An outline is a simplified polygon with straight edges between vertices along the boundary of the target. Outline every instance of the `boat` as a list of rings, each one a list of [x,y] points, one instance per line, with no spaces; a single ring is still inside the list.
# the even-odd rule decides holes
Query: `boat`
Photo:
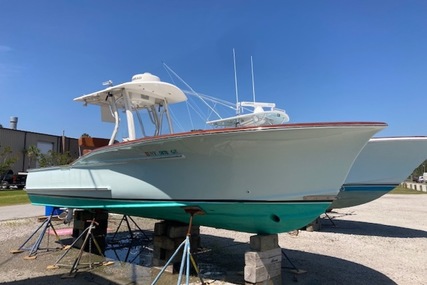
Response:
[[[330,209],[337,209],[358,206],[372,201],[379,198],[394,189],[410,175],[427,157],[427,137],[385,137],[381,138],[372,138],[357,157],[336,199],[331,205]]]
[[[225,127],[252,126],[261,126],[276,125],[285,123],[289,121],[289,117],[284,110],[276,108],[275,103],[253,102],[248,102],[245,101],[237,103],[237,110],[241,109],[245,107],[253,108],[251,112],[238,114],[235,116],[213,120],[207,121],[206,123],[214,127]],[[264,108],[270,108],[266,110]]]
[[[26,189],[32,204],[58,207],[107,210],[112,213],[185,222],[189,221],[189,209],[198,209],[199,214],[193,220],[193,224],[259,234],[274,234],[299,229],[312,221],[327,209],[337,194],[346,177],[355,158],[373,135],[387,126],[381,122],[342,122],[287,124],[210,129],[175,133],[169,109],[170,105],[185,102],[186,96],[177,86],[162,81],[155,75],[146,73],[133,76],[132,81],[108,87],[99,91],[75,98],[74,101],[100,106],[103,121],[114,122],[113,132],[107,145],[90,150],[69,165],[28,170]],[[122,122],[126,122],[128,136],[118,142],[117,134]],[[151,122],[153,134],[149,135],[146,127],[136,130],[137,123],[141,124]],[[314,173],[310,179],[306,179],[306,173]],[[125,114],[126,120],[120,120],[120,114]]]

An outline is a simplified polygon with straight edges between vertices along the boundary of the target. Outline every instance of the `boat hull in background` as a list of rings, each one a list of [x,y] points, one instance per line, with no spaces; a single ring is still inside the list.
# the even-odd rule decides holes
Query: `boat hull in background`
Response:
[[[390,138],[375,138],[371,139],[356,159],[344,184],[335,201],[332,204],[330,208],[334,209],[358,206],[377,199],[391,191],[407,178],[413,171],[417,167],[427,158],[427,137],[392,137]]]

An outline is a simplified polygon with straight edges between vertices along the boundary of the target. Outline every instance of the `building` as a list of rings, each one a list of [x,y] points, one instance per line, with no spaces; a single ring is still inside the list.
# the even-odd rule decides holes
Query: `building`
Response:
[[[72,158],[77,158],[79,154],[78,140],[74,138],[69,138],[65,137],[39,133],[26,131],[17,130],[17,117],[11,117],[10,128],[5,128],[0,126],[0,144],[1,148],[0,151],[5,147],[10,147],[14,153],[11,155],[17,158],[17,160],[11,168],[14,173],[25,172],[30,168],[38,167],[37,159],[31,159],[26,154],[29,147],[34,146],[40,150],[40,153],[46,154],[50,151],[61,153],[69,152]]]

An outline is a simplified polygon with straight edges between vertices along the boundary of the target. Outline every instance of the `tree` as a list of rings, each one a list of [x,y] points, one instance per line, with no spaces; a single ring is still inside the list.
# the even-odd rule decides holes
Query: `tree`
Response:
[[[10,169],[13,164],[17,161],[17,158],[11,154],[13,153],[13,152],[11,147],[7,146],[2,148],[4,149],[1,150],[1,147],[3,146],[0,145],[0,175],[2,175]]]
[[[426,160],[418,166],[413,172],[413,175],[416,176],[422,176],[425,171],[426,173],[427,167],[427,160]]]
[[[40,167],[45,167],[61,165],[65,165],[71,163],[73,160],[69,152],[64,153],[62,154],[51,150],[46,154],[40,154],[38,157],[38,162]]]
[[[27,156],[28,160],[28,168],[31,168],[33,160],[33,159],[37,159],[41,154],[39,149],[34,145],[30,145],[26,151],[25,149],[25,155]]]

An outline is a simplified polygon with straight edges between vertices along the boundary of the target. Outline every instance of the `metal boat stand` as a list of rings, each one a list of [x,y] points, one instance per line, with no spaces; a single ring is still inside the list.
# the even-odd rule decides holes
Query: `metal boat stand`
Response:
[[[87,265],[91,270],[94,265],[103,266],[110,265],[114,263],[111,261],[96,262],[92,262],[91,258],[92,250],[92,242],[96,247],[101,256],[105,259],[105,257],[102,253],[101,249],[92,232],[92,231],[98,223],[93,219],[92,219],[89,226],[81,233],[71,245],[67,246],[66,250],[57,260],[54,265],[49,265],[46,269],[57,269],[61,267],[61,266],[65,267],[70,265],[58,264],[68,253],[71,249],[79,240],[85,238],[82,244],[78,254],[72,265],[70,270],[68,274],[62,276],[62,278],[70,278],[74,277],[78,270],[80,265]],[[89,263],[81,263],[82,256],[86,245],[89,245]]]
[[[182,279],[184,267],[185,267],[186,271],[185,275],[186,279],[186,285],[188,285],[190,280],[190,260],[200,280],[202,285],[208,284],[203,281],[203,280],[200,274],[200,271],[191,253],[190,248],[191,248],[190,243],[191,230],[192,226],[193,216],[197,214],[205,214],[200,208],[196,207],[186,207],[184,209],[186,213],[190,214],[190,218],[189,223],[187,234],[185,240],[181,243],[173,254],[158,274],[151,284],[151,285],[155,285],[168,266],[180,250],[184,246],[178,278],[177,285],[180,285]]]
[[[116,235],[117,235],[120,228],[124,220],[125,224],[126,223],[129,234],[131,239],[133,240],[137,238],[134,232],[131,227],[129,220],[131,221],[142,234],[144,236],[144,240],[146,241],[150,241],[151,240],[145,233],[138,225],[133,219],[132,217],[124,214],[115,232],[112,237],[110,242],[114,242],[115,240]]]
[[[327,218],[331,223],[333,227],[336,227],[336,225],[333,220],[332,217],[331,218],[328,214],[328,211],[324,211],[326,212],[324,213]]]
[[[107,239],[108,249],[113,251],[117,259],[117,260],[126,262],[133,263],[138,256],[137,254],[133,259],[129,260],[129,255],[130,257],[132,247],[136,245],[140,247],[137,253],[141,253],[144,250],[150,249],[146,245],[152,240],[138,225],[132,218],[131,216],[124,215],[120,221],[119,225],[117,227],[115,232],[111,238]],[[124,221],[126,223],[130,241],[126,238],[116,238],[117,235]],[[117,250],[121,250],[127,248],[126,257],[122,261],[117,252]],[[130,222],[132,222],[139,232],[142,233],[142,236],[138,236],[135,232],[135,230],[132,230]]]
[[[45,251],[54,250],[62,250],[65,246],[61,242],[60,238],[55,229],[53,223],[52,225],[52,221],[53,213],[59,208],[53,208],[51,213],[43,222],[30,236],[17,250],[11,250],[10,252],[14,254],[21,253],[25,251],[25,250],[29,250],[29,255],[23,258],[29,260],[36,259],[37,255],[39,250],[47,250]],[[46,233],[51,228],[55,235],[57,241],[60,245],[60,247],[51,248],[47,247],[42,249],[41,244]],[[31,248],[25,248],[25,246],[40,230],[40,233],[36,241]],[[47,240],[47,245],[49,245],[49,234]]]
[[[286,258],[291,265],[291,267],[281,267],[284,268],[288,269],[294,274],[293,279],[294,283],[295,282],[299,281],[297,279],[297,275],[301,274],[306,273],[306,271],[301,269],[298,269],[287,255],[284,249],[281,250],[283,256]]]

